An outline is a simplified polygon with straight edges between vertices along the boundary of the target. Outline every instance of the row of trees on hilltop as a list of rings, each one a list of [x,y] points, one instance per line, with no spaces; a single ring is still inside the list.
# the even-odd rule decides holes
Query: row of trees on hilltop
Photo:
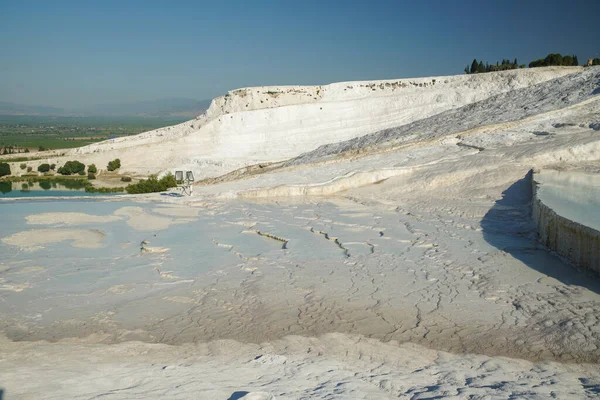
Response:
[[[510,60],[504,59],[500,62],[496,62],[496,64],[482,63],[484,62],[474,59],[470,66],[468,64],[463,71],[467,74],[472,74],[508,70],[520,68],[525,68],[526,64],[519,64],[516,58],[511,62]],[[529,68],[549,66],[578,66],[579,63],[576,55],[569,55],[563,56],[557,53],[552,53],[545,57],[546,58],[536,60],[529,63]]]
[[[540,59],[530,62],[529,65],[530,68],[538,67],[551,66],[578,66],[579,64],[576,54],[572,56],[568,55],[564,56],[558,53],[553,53],[547,55],[544,59]]]
[[[466,74],[482,73],[507,70],[520,68],[524,68],[526,65],[519,65],[516,57],[513,62],[503,59],[501,63],[497,61],[495,65],[487,63],[484,65],[482,61],[478,61],[474,59],[470,67],[467,65],[464,70]]]

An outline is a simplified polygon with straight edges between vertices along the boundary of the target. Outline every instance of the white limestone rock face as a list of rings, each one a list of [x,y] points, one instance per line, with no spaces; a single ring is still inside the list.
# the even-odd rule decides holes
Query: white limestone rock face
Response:
[[[402,125],[516,89],[523,88],[580,71],[578,67],[562,67],[507,71],[498,73],[362,82],[348,82],[319,86],[258,87],[235,90],[213,100],[209,109],[194,120],[129,137],[114,139],[67,151],[63,156],[54,158],[55,162],[77,159],[88,164],[104,165],[115,157],[122,161],[121,173],[145,175],[183,168],[193,170],[197,177],[202,178],[218,176],[248,165],[286,160],[323,145],[355,138],[384,129]]]

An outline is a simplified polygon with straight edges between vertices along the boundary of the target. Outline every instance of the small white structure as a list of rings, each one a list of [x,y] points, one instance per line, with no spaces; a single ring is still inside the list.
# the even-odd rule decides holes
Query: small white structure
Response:
[[[188,194],[186,195],[191,196],[193,189],[194,177],[192,171],[185,171],[185,175],[183,171],[175,171],[175,179],[177,183],[177,187],[181,189],[183,194]]]

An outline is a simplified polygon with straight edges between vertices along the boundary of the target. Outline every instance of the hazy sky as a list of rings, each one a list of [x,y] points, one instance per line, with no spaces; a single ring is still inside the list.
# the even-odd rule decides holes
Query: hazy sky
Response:
[[[156,99],[170,97],[212,98],[237,87],[288,84],[323,84],[337,81],[459,74],[474,57],[492,62],[506,57],[525,63],[553,52],[576,54],[581,62],[592,56],[600,57],[600,0],[483,0],[475,1],[325,0],[129,1],[59,1],[0,0],[0,101],[67,107],[100,103]]]

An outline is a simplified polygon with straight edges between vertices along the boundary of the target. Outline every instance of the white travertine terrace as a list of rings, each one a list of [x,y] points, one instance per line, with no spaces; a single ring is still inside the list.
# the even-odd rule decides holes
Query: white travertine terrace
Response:
[[[569,259],[577,265],[600,273],[600,198],[600,174],[589,174],[578,172],[546,170],[534,175],[533,182],[533,217],[537,225],[541,242],[561,255]]]
[[[344,83],[315,87],[242,88],[214,101],[207,113],[181,125],[72,150],[51,162],[75,159],[99,166],[120,157],[123,173],[142,175],[188,168],[201,178],[215,177],[196,186],[192,197],[151,194],[123,199],[82,204],[47,203],[43,214],[25,202],[7,201],[0,231],[0,331],[0,385],[5,385],[7,398],[233,398],[254,399],[339,398],[343,399],[502,398],[598,398],[600,388],[600,280],[591,270],[577,269],[545,247],[551,212],[542,210],[528,173],[532,169],[600,173],[600,67],[530,69],[478,75]],[[552,240],[559,242],[567,237],[555,229]]]
[[[337,142],[405,124],[488,98],[495,95],[530,86],[580,71],[578,67],[568,68],[547,68],[540,70],[516,70],[490,74],[401,79],[396,80],[336,83],[322,86],[299,86],[259,87],[234,90],[214,100],[206,113],[191,121],[130,137],[114,139],[68,151],[65,157],[58,160],[77,159],[87,164],[106,165],[111,159],[120,158],[123,173],[144,175],[180,169],[191,169],[198,178],[215,177],[248,165],[286,160],[325,144]]]

